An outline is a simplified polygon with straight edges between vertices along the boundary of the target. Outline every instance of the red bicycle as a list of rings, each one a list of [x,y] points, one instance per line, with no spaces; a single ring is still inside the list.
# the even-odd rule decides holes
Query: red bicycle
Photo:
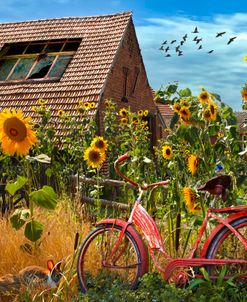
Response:
[[[226,197],[226,189],[230,187],[231,179],[229,175],[220,175],[211,179],[198,189],[202,191],[214,192],[215,196],[207,211],[199,232],[189,256],[182,258],[173,258],[168,255],[156,224],[152,218],[142,206],[141,201],[143,191],[158,185],[167,185],[170,181],[162,181],[147,185],[141,185],[133,181],[121,173],[118,167],[119,163],[129,158],[128,153],[117,159],[114,166],[118,174],[129,183],[139,188],[139,195],[134,204],[128,221],[117,219],[105,219],[97,223],[97,227],[85,239],[80,249],[77,266],[77,272],[80,286],[83,293],[95,286],[100,279],[104,282],[119,282],[128,289],[135,289],[138,285],[139,278],[149,270],[149,254],[165,280],[172,280],[179,285],[187,283],[189,272],[199,267],[205,267],[212,279],[218,276],[223,265],[227,265],[228,270],[225,278],[236,276],[244,283],[247,279],[247,205],[218,208],[214,208],[216,200],[219,196]],[[210,219],[217,223],[205,241],[199,257],[195,255]],[[142,238],[146,240],[148,247],[147,249]],[[222,219],[223,213],[228,215]],[[141,232],[141,236],[134,226]],[[203,277],[199,275],[195,277]]]

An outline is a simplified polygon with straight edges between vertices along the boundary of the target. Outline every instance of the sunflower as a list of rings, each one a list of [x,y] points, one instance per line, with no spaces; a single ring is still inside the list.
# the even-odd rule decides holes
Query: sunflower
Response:
[[[109,108],[110,107],[110,103],[107,99],[104,104],[105,108]]]
[[[35,132],[32,130],[32,126],[29,123],[31,117],[24,118],[21,110],[16,111],[14,108],[11,113],[10,109],[8,109],[1,113],[0,114],[0,138],[2,146],[3,152],[10,155],[14,155],[15,153],[19,155],[24,156],[28,154],[29,150],[32,146],[37,140]]]
[[[42,105],[46,104],[47,101],[41,98],[39,98],[38,101],[39,104]]]
[[[127,124],[128,123],[128,119],[126,118],[121,118],[120,122],[122,123],[120,124]]]
[[[246,101],[247,101],[247,89],[242,89],[241,93],[242,97],[243,100]]]
[[[138,118],[136,117],[133,118],[133,123],[134,125],[138,125],[140,122]]]
[[[178,113],[179,113],[179,112],[181,108],[181,107],[180,103],[175,103],[173,106],[173,110]]]
[[[217,116],[217,106],[214,102],[210,101],[209,100],[208,107],[209,111],[210,109],[211,119],[213,121],[215,121]]]
[[[169,158],[170,160],[173,154],[172,149],[169,145],[166,145],[162,147],[162,154],[164,158],[169,160]]]
[[[138,113],[138,116],[142,117],[144,113],[143,114],[143,110],[138,110],[137,115]]]
[[[63,110],[58,110],[58,116],[61,117],[65,115],[65,111]]]
[[[89,109],[90,107],[90,103],[89,102],[85,102],[84,104],[83,102],[83,108],[85,109]]]
[[[94,138],[91,144],[91,147],[94,147],[104,152],[106,151],[108,147],[108,143],[107,142],[103,137],[99,136],[98,136]]]
[[[196,195],[195,191],[188,187],[184,187],[183,190],[183,192],[185,203],[190,213],[195,213],[201,209],[196,205]]]
[[[193,175],[195,174],[198,168],[199,164],[199,158],[195,155],[191,154],[190,156],[189,154],[188,161],[188,169],[192,174]]]
[[[191,115],[189,109],[186,107],[184,106],[180,109],[179,114],[180,116],[183,121],[185,122],[189,120]]]
[[[127,110],[125,108],[121,108],[119,112],[119,115],[124,118],[126,118],[128,114],[127,115]]]
[[[95,102],[91,102],[90,104],[90,108],[93,108],[91,109],[95,108],[96,105]]]
[[[98,168],[102,165],[106,158],[105,152],[103,152],[100,150],[94,147],[91,147],[91,146],[85,150],[84,155],[84,159],[87,163],[88,167],[94,168]]]
[[[146,116],[144,117],[148,116],[149,111],[148,110],[144,110],[143,112],[143,116]]]
[[[204,104],[205,102],[206,104],[209,100],[210,98],[211,100],[211,94],[205,90],[201,92],[198,97],[199,101]]]
[[[183,98],[180,102],[181,106],[189,107],[189,103],[188,100],[184,99]]]
[[[211,121],[212,120],[211,113],[209,108],[206,108],[203,112],[203,119],[207,121]]]

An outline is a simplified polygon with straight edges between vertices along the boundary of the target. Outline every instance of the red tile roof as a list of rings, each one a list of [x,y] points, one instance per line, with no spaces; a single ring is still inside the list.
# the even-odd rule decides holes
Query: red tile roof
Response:
[[[52,19],[11,23],[4,23],[0,24],[0,50],[5,43],[10,43],[34,41],[45,41],[55,39],[81,38],[82,40],[76,53],[64,73],[59,82],[49,82],[27,83],[10,84],[4,83],[0,83],[0,110],[4,108],[20,108],[28,114],[35,118],[36,113],[31,110],[31,107],[37,105],[37,99],[42,98],[48,101],[46,106],[56,111],[62,109],[74,115],[79,100],[98,102],[106,79],[113,62],[127,26],[131,19],[132,14],[129,12],[119,13],[119,14],[90,17],[83,17]]]

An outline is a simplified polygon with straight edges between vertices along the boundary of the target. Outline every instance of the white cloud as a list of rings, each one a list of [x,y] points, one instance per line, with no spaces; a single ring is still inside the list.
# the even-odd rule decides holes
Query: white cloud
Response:
[[[217,93],[221,96],[223,101],[230,105],[234,110],[241,110],[241,100],[240,89],[246,80],[247,68],[247,64],[242,59],[247,53],[247,35],[245,31],[247,27],[247,14],[242,14],[239,13],[231,15],[217,15],[210,19],[204,18],[201,21],[191,17],[173,17],[169,16],[163,19],[157,18],[151,18],[146,20],[146,24],[141,26],[136,26],[136,30],[150,84],[154,89],[158,89],[163,84],[167,84],[168,82],[179,81],[181,87],[190,87],[195,95],[200,91],[199,86],[202,85],[210,91]],[[188,36],[186,43],[179,48],[183,51],[183,55],[178,57],[175,48],[187,32]],[[170,50],[171,57],[165,57],[165,52],[158,50],[161,45],[161,43],[166,40]],[[196,35],[203,40],[198,45],[193,39]],[[216,38],[216,33],[227,32],[221,37]],[[227,44],[230,38],[238,36],[231,44]],[[198,34],[191,33],[197,25],[199,32]],[[170,44],[171,40],[177,40],[175,44]],[[215,50],[211,55],[207,52],[211,50]],[[197,49],[201,43],[202,49]]]

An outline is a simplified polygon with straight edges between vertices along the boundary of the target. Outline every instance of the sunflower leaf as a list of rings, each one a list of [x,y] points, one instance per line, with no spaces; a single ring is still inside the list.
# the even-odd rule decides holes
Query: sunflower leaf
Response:
[[[33,242],[34,242],[40,239],[42,235],[43,231],[43,226],[40,222],[33,220],[32,221],[26,224],[24,234],[26,238]]]
[[[28,180],[28,179],[22,176],[17,176],[17,178],[16,182],[12,183],[8,183],[5,188],[6,191],[13,196],[16,192],[17,191],[23,187],[25,185]]]
[[[35,202],[38,205],[45,208],[50,209],[55,209],[55,208],[57,204],[57,195],[51,186],[43,186],[43,188],[39,190],[31,192],[29,195],[31,200]]]
[[[30,215],[30,210],[26,209],[16,209],[12,215],[10,219],[12,226],[17,230],[19,230],[26,222],[29,219]]]

